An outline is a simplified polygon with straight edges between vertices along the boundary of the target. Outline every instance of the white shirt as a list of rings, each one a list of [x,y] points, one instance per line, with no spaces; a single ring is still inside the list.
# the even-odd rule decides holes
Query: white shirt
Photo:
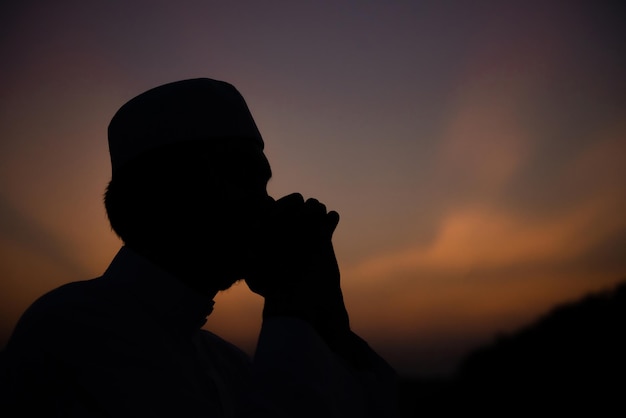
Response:
[[[0,405],[10,405],[18,414],[79,417],[105,416],[116,417],[320,417],[395,416],[393,370],[365,345],[363,349],[374,359],[370,370],[351,371],[307,323],[296,318],[272,318],[264,320],[254,360],[236,347],[202,328],[213,307],[213,300],[196,292],[124,246],[101,277],[62,286],[41,297],[24,313],[3,353],[0,395],[7,398]],[[0,415],[9,416],[6,411],[0,411]]]

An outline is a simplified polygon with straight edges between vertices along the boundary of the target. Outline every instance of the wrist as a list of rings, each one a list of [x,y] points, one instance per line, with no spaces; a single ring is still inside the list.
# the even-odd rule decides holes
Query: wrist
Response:
[[[349,316],[345,307],[340,288],[331,292],[327,292],[322,295],[311,296],[311,292],[301,295],[295,294],[297,293],[266,296],[263,311],[263,318],[282,316],[287,317],[295,317],[303,320],[309,323],[323,339],[329,343],[336,340],[338,341],[350,334]]]

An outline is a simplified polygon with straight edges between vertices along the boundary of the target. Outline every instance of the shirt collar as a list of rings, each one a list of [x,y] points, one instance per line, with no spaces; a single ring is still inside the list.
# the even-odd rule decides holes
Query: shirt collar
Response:
[[[128,247],[123,246],[116,255],[103,276],[107,280],[129,289],[139,304],[174,334],[185,335],[192,335],[200,329],[206,322],[206,318],[213,310],[214,301],[209,297],[191,289],[172,275],[166,272]]]

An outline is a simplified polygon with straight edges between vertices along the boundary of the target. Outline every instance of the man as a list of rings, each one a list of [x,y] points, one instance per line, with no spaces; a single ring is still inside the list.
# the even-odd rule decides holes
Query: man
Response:
[[[105,194],[105,205],[112,228],[124,244],[102,277],[59,287],[38,300],[23,314],[3,354],[3,402],[15,415],[145,417],[250,417],[317,417],[394,416],[394,371],[350,330],[339,281],[339,273],[331,241],[339,217],[315,199],[305,200],[297,192],[276,201],[265,190],[272,171],[263,151],[264,142],[241,94],[229,83],[204,78],[178,81],[151,89],[129,101],[115,113],[108,130],[112,177]],[[253,361],[231,344],[201,328],[211,312],[215,295],[243,278],[253,291],[264,297],[263,324]]]

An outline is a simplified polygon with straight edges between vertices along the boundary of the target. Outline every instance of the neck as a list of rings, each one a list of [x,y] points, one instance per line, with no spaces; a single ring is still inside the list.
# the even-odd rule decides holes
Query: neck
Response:
[[[142,247],[134,246],[130,246],[133,250],[147,259],[195,291],[208,296],[214,298],[220,289],[219,283],[221,280],[215,280],[221,276],[218,271],[212,271],[206,266],[211,266],[211,260],[203,260],[199,263],[199,258],[167,249],[163,251],[157,251]]]

